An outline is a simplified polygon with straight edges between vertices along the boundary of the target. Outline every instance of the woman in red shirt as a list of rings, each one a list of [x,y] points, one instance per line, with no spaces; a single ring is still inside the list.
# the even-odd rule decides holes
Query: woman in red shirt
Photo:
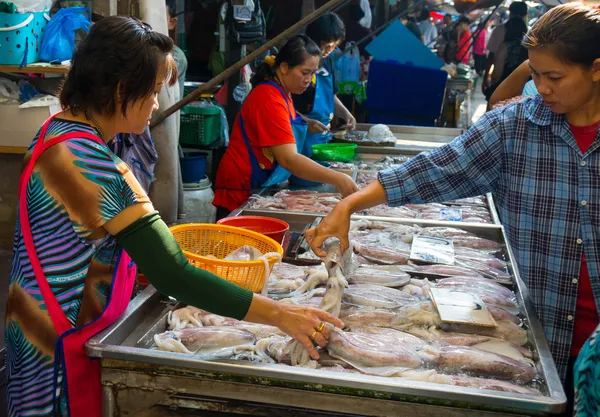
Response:
[[[457,60],[461,63],[469,65],[470,56],[471,40],[471,33],[469,27],[470,21],[467,17],[462,17],[458,20],[457,27],[458,41],[457,56]]]
[[[306,90],[318,68],[321,52],[316,44],[305,35],[298,35],[288,41],[276,58],[270,57],[257,70],[252,80],[253,88],[243,104],[234,125],[228,148],[220,164],[217,175],[215,196],[213,203],[219,210],[220,217],[243,205],[248,199],[252,190],[285,181],[291,174],[306,180],[334,185],[345,197],[359,189],[350,177],[342,173],[328,169],[300,154],[307,131],[307,123],[296,113],[290,94],[301,94]]]

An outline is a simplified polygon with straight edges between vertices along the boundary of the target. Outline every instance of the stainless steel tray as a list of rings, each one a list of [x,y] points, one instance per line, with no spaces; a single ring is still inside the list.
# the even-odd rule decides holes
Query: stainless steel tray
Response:
[[[170,391],[173,396],[181,395],[173,386],[181,386],[190,395],[194,381],[209,380],[213,383],[235,383],[239,391],[227,393],[227,399],[248,399],[245,393],[267,387],[274,403],[278,402],[277,389],[290,395],[302,390],[303,407],[316,410],[327,410],[319,399],[334,396],[335,410],[346,410],[361,415],[391,416],[390,411],[378,413],[373,412],[380,401],[396,403],[398,408],[408,403],[425,404],[427,416],[454,416],[452,407],[464,409],[460,416],[484,416],[489,412],[525,415],[547,415],[561,412],[565,406],[566,399],[541,326],[534,311],[527,289],[513,267],[517,285],[517,295],[528,329],[531,343],[538,352],[540,368],[547,396],[537,397],[412,381],[308,369],[230,361],[204,361],[185,354],[164,352],[140,347],[148,345],[149,336],[166,328],[166,313],[175,307],[150,287],[133,301],[122,318],[110,328],[90,340],[87,345],[88,356],[102,359],[104,385],[111,385],[117,381],[125,387],[129,381],[133,384],[134,374],[154,391],[161,388],[157,382],[164,375],[169,376]],[[482,237],[506,243],[503,227],[496,225],[473,225],[428,221],[408,221],[381,219],[398,223],[425,226],[452,226],[476,233]],[[282,212],[278,217],[287,221],[293,229],[308,223],[317,216],[309,214],[300,215]],[[209,384],[203,384],[204,395],[212,395]],[[506,255],[513,266],[513,256],[508,246]],[[108,390],[108,397],[115,395]],[[257,396],[253,401],[266,397]],[[163,404],[171,404],[165,398]]]
[[[390,147],[358,146],[357,153],[372,153],[395,154],[400,153],[400,150],[417,152],[428,151],[450,142],[465,132],[463,129],[449,128],[423,127],[412,126],[388,125],[388,126],[396,138],[396,147]],[[357,124],[356,131],[366,133],[374,124]]]
[[[274,217],[280,218],[273,213],[282,213],[305,214],[313,215],[316,217],[324,217],[329,213],[321,213],[300,211],[255,209],[249,208],[249,203],[246,204],[230,213],[229,217],[247,215]],[[501,223],[494,201],[492,193],[486,194],[487,206],[490,213],[493,224],[500,225]],[[283,184],[280,186],[261,189],[257,194],[264,197],[271,196],[286,188],[293,189]],[[327,184],[323,184],[319,186],[309,187],[301,187],[305,190],[325,193],[338,191],[334,187]],[[361,218],[372,219],[377,216],[357,214],[352,218]],[[486,223],[453,222],[452,224],[468,224],[485,225]],[[380,217],[386,219],[411,220],[409,219],[402,219],[391,217]]]

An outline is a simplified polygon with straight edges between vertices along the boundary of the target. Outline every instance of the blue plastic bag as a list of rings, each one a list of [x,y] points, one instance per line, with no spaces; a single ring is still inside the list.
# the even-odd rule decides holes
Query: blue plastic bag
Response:
[[[91,23],[83,14],[89,14],[88,8],[83,7],[61,8],[51,19],[46,26],[41,48],[40,53],[40,60],[47,62],[63,62],[72,58],[75,47],[75,31],[81,29],[89,31]]]

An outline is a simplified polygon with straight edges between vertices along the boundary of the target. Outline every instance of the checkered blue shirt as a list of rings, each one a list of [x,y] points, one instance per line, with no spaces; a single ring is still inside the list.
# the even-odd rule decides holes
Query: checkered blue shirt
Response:
[[[552,113],[538,95],[512,105],[486,113],[472,128],[452,142],[428,153],[421,154],[401,166],[379,172],[379,179],[386,191],[390,205],[397,206],[409,203],[439,202],[492,192],[522,277],[529,289],[561,377],[565,378],[572,340],[582,251],[585,254],[596,305],[600,306],[599,244],[600,240],[600,143],[598,137],[585,154],[581,153],[564,116]]]

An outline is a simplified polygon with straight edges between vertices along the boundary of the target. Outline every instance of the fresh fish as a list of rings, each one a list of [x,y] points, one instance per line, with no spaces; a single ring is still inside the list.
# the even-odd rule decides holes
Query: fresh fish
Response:
[[[187,306],[168,313],[167,318],[168,328],[171,330],[179,330],[190,327],[203,327],[202,318],[210,313],[192,306]]]
[[[483,250],[499,250],[504,246],[497,242],[482,238],[464,230],[455,228],[435,227],[430,228],[423,228],[421,232],[422,235],[427,236],[439,237],[449,239],[453,241],[455,247],[466,247]]]
[[[214,327],[190,328],[174,331],[169,331],[153,336],[158,349],[174,352],[189,353],[193,353],[203,349],[210,349],[221,348],[249,344],[253,344],[256,339],[252,333],[231,327]]]
[[[223,260],[242,261],[248,261],[260,259],[263,255],[259,250],[251,246],[245,245],[235,250],[226,256]]]
[[[414,219],[418,218],[419,213],[418,212],[405,207],[392,207],[385,205],[380,205],[366,210],[366,214],[370,216],[389,217],[410,219]]]
[[[464,373],[472,375],[484,376],[526,383],[532,381],[537,375],[535,367],[512,359],[505,356],[474,348],[457,346],[445,346],[440,349],[439,360],[437,367],[441,372]]]
[[[442,321],[433,303],[429,301],[419,303],[405,306],[394,310],[395,314],[391,326],[392,327],[402,330],[415,326],[423,326],[427,327],[434,326],[442,326]]]
[[[440,275],[457,276],[469,276],[482,277],[482,275],[476,271],[471,269],[457,266],[447,265],[417,265],[409,261],[408,265],[415,270],[420,272]]]
[[[387,344],[400,345],[414,351],[419,351],[424,349],[428,344],[423,340],[413,335],[395,329],[378,327],[354,327],[351,332],[370,335]]]
[[[384,342],[374,336],[362,333],[344,332],[338,329],[333,329],[327,346],[327,350],[332,357],[341,359],[353,366],[359,367],[387,367],[389,366],[401,368],[419,368],[422,364],[422,360],[416,352],[399,345],[391,345]]]
[[[342,305],[340,313],[340,318],[348,328],[368,326],[391,327],[397,314],[393,310],[370,307],[365,307],[350,305]]]
[[[497,321],[508,321],[512,322],[517,325],[521,325],[522,321],[518,315],[509,312],[502,308],[491,305],[486,305],[489,311],[493,318]]]
[[[410,275],[409,275],[398,268],[391,266],[361,266],[352,274],[347,277],[349,284],[372,284],[390,287],[400,287],[406,285],[410,280]]]
[[[344,291],[348,284],[342,271],[341,265],[345,260],[341,253],[339,241],[335,240],[332,243],[331,239],[328,245],[326,241],[326,256],[324,261],[328,271],[328,277],[325,291],[319,308],[339,318]],[[308,366],[312,362],[309,354],[302,344],[294,340],[287,345],[286,350],[289,354],[292,365],[297,366]],[[353,252],[349,249],[346,253]]]
[[[361,246],[355,246],[355,250],[357,250],[358,254],[372,262],[383,265],[406,264],[410,257],[410,251],[392,248],[384,246],[365,245]]]
[[[303,266],[294,265],[283,262],[275,265],[271,271],[270,280],[275,281],[287,279],[292,280],[297,279],[301,279],[304,281],[310,273],[311,269]]]
[[[325,264],[321,264],[319,267],[308,269],[308,277],[304,283],[293,293],[295,295],[302,294],[315,288],[319,285],[326,283],[328,278],[328,273]]]
[[[461,267],[471,269],[477,272],[483,276],[492,279],[502,281],[506,281],[511,282],[512,278],[512,274],[509,273],[504,270],[502,270],[490,267],[486,264],[475,261],[455,260],[455,265]]]
[[[322,310],[326,311],[339,318],[341,307],[341,303],[344,293],[344,291],[348,284],[342,272],[340,267],[336,265],[333,269],[329,271],[330,275],[328,279],[326,289],[320,307]]]
[[[531,352],[520,346],[516,346],[508,342],[502,340],[490,338],[490,340],[480,343],[472,345],[471,347],[482,350],[498,354],[529,365],[534,366],[533,362],[530,360],[531,356]]]
[[[516,302],[516,298],[510,298],[493,289],[487,287],[464,284],[448,280],[439,280],[436,284],[436,288],[442,288],[454,290],[477,295],[488,305],[489,305],[501,308],[514,315],[519,314],[519,308]]]
[[[472,277],[455,276],[450,278],[438,279],[435,285],[441,288],[456,288],[460,287],[479,288],[495,292],[509,298],[516,298],[515,293],[504,286],[490,280]]]
[[[343,300],[346,303],[379,308],[386,308],[391,309],[403,306],[417,303],[419,299],[396,289],[376,285],[364,284],[358,285],[351,285],[344,291]]]
[[[478,196],[476,197],[472,197],[453,200],[447,202],[445,203],[449,204],[470,205],[473,206],[483,207],[487,209],[487,201],[485,196]]]
[[[474,326],[463,324],[449,324],[445,323],[441,328],[446,331],[489,336],[505,340],[517,345],[523,346],[527,344],[528,340],[527,331],[518,325],[511,321],[497,321],[498,327],[490,328],[491,327]]]
[[[475,262],[482,263],[492,268],[500,269],[504,269],[507,267],[508,263],[489,253],[485,252],[475,249],[464,247],[455,247],[455,259],[462,261],[470,261]]]

